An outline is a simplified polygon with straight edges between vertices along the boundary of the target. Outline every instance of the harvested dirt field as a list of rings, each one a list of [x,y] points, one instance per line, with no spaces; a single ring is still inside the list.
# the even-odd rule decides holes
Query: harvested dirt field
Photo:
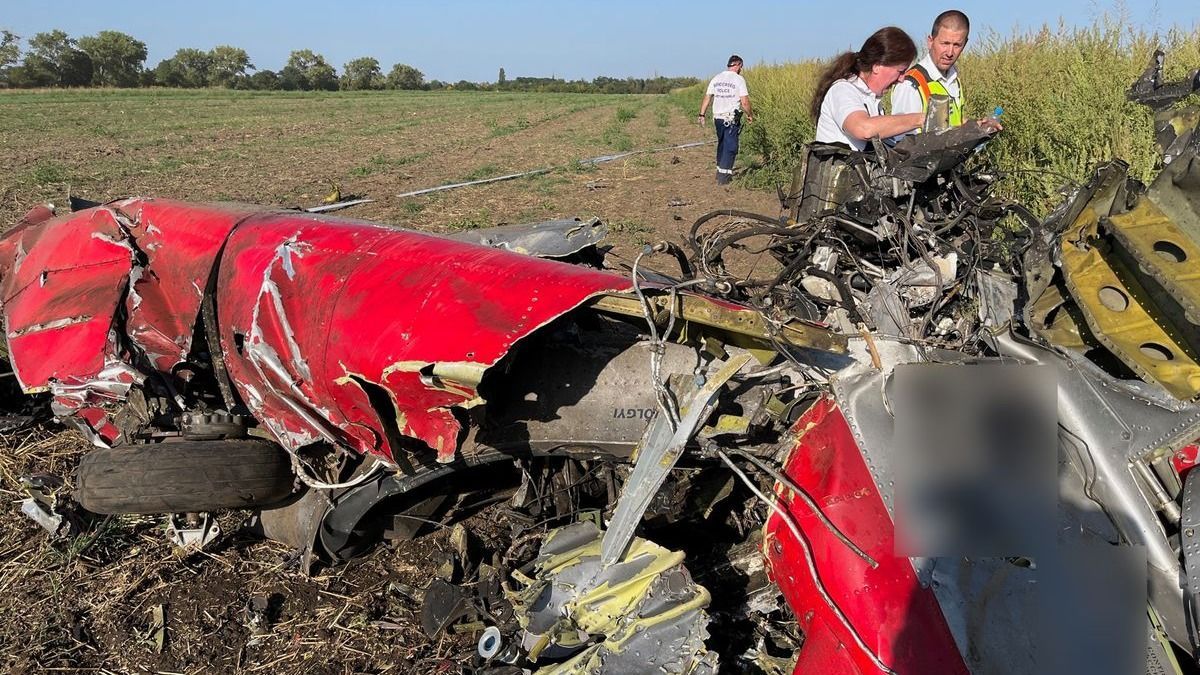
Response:
[[[0,142],[6,150],[0,161],[6,179],[0,189],[0,219],[9,224],[36,202],[63,202],[67,192],[98,201],[125,196],[157,196],[198,201],[237,201],[287,207],[317,205],[335,183],[344,195],[360,195],[378,200],[338,214],[434,232],[572,216],[600,217],[613,227],[616,244],[625,245],[677,233],[704,211],[730,207],[775,214],[778,202],[770,192],[715,187],[713,146],[638,155],[596,166],[579,165],[579,159],[711,139],[711,127],[697,127],[693,117],[660,96],[422,92],[262,93],[215,91],[86,91],[0,93]],[[541,176],[406,199],[394,195],[451,182],[495,176],[545,167],[565,167]]]
[[[616,255],[629,258],[643,242],[677,238],[699,215],[722,207],[777,214],[775,194],[714,185],[713,146],[647,153],[589,167],[579,159],[709,139],[712,133],[663,97],[500,93],[270,93],[266,92],[94,91],[0,92],[0,221],[8,228],[30,207],[45,201],[65,205],[68,194],[100,201],[126,196],[156,196],[197,201],[237,201],[285,207],[317,205],[332,189],[377,200],[336,214],[436,232],[575,216],[600,218],[610,225]],[[220,673],[457,673],[475,650],[471,634],[427,639],[416,621],[419,591],[446,561],[448,530],[380,550],[354,562],[303,576],[288,548],[239,534],[240,513],[222,515],[223,537],[208,550],[181,556],[164,538],[164,522],[151,516],[92,519],[78,538],[55,542],[17,511],[21,475],[46,474],[68,477],[87,445],[80,437],[53,427],[34,427],[0,436],[0,488],[8,503],[0,512],[0,666],[3,672]],[[406,191],[544,167],[562,167],[541,176],[405,199],[395,196]],[[483,543],[508,537],[486,510],[466,523]]]

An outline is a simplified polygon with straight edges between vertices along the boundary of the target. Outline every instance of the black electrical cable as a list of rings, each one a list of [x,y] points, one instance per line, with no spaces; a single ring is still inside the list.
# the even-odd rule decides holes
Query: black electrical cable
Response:
[[[779,219],[747,211],[732,209],[726,209],[709,212],[703,215],[695,221],[689,230],[688,242],[697,258],[701,255],[697,234],[702,224],[719,217],[736,217],[754,220],[782,227]]]

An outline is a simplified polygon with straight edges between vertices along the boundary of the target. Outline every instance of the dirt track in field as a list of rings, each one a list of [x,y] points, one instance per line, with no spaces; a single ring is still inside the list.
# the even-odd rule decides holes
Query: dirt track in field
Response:
[[[332,187],[377,201],[336,214],[436,232],[574,216],[598,217],[610,224],[616,255],[629,259],[641,244],[663,238],[677,240],[697,216],[717,208],[736,208],[774,215],[779,208],[772,193],[714,186],[713,146],[638,155],[592,167],[578,165],[578,159],[708,139],[712,133],[663,97],[479,94],[242,94],[230,92],[88,92],[0,92],[0,177],[0,220],[6,228],[37,202],[65,204],[68,193],[100,201],[134,195],[205,201],[238,201],[285,207],[317,205]],[[80,539],[55,543],[14,508],[22,495],[18,476],[42,473],[67,476],[87,446],[77,435],[52,428],[38,428],[0,436],[0,489],[8,501],[0,515],[0,672],[327,673],[456,673],[474,651],[471,635],[429,641],[418,629],[411,589],[423,586],[446,556],[445,530],[305,578],[284,546],[238,536],[239,513],[223,515],[224,537],[213,549],[181,557],[164,539],[162,522],[150,516],[91,520]],[[542,176],[406,199],[394,197],[401,192],[548,166],[565,167]],[[500,537],[485,512],[468,523],[481,538]],[[267,606],[267,628],[254,631],[248,606]],[[156,615],[164,619],[159,647]]]

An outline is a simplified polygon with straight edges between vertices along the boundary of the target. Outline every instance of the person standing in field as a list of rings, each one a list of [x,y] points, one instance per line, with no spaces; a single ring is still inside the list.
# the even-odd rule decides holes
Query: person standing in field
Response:
[[[881,98],[888,89],[902,80],[916,57],[916,45],[901,28],[890,26],[878,30],[869,37],[857,52],[845,52],[836,57],[819,78],[810,107],[810,112],[817,121],[815,141],[821,143],[839,143],[861,153],[872,138],[885,138],[909,132],[921,126],[925,115],[917,112],[888,115],[883,114]]]
[[[949,126],[960,126],[963,121],[963,94],[956,63],[967,43],[969,35],[969,19],[962,11],[948,9],[937,16],[927,39],[927,53],[918,63],[908,70],[903,81],[892,92],[891,105],[893,113],[926,113],[931,95],[940,95],[949,97]]]
[[[711,102],[717,140],[717,165],[716,182],[720,185],[728,184],[732,180],[734,164],[739,147],[739,140],[743,114],[747,123],[751,123],[753,118],[746,81],[742,76],[743,59],[734,53],[727,61],[727,69],[719,73],[710,80],[699,110],[698,123],[703,125],[708,108]]]

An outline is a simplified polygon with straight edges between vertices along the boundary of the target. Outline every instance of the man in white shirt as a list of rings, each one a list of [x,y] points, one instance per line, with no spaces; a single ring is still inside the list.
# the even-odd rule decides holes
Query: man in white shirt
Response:
[[[938,15],[933,24],[930,35],[927,39],[927,54],[907,72],[904,80],[893,89],[891,103],[893,114],[916,113],[925,113],[931,95],[949,96],[950,100],[949,122],[952,127],[963,123],[963,94],[955,64],[967,43],[969,35],[969,19],[962,11],[949,10]]]
[[[717,167],[716,182],[722,186],[732,181],[734,163],[738,151],[742,117],[744,113],[747,124],[753,121],[748,89],[745,80],[740,74],[743,67],[743,60],[736,53],[727,60],[727,69],[713,77],[709,83],[699,111],[698,123],[702,125],[708,108],[711,102],[717,138]]]

